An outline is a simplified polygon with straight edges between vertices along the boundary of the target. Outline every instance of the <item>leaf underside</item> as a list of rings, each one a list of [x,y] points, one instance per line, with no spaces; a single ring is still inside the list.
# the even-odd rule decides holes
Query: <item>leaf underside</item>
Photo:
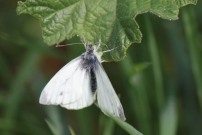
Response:
[[[24,2],[18,2],[17,13],[20,14],[29,14],[39,19],[41,23],[42,31],[42,35],[44,40],[48,45],[52,45],[57,44],[66,39],[70,39],[74,36],[78,36],[86,41],[94,44],[98,43],[99,39],[102,41],[101,50],[102,51],[113,49],[114,50],[108,53],[104,53],[102,59],[106,61],[119,61],[125,57],[127,48],[133,43],[140,43],[141,41],[142,35],[138,25],[134,18],[138,15],[146,12],[150,12],[164,19],[175,20],[179,17],[178,16],[179,8],[188,4],[196,4],[197,0],[123,0],[58,0],[27,0]]]

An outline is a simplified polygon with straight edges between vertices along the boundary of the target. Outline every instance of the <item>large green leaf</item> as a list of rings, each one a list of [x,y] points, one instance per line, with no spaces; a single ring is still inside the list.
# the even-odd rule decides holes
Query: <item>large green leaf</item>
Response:
[[[142,36],[138,25],[135,20],[135,17],[139,14],[150,12],[159,16],[165,19],[173,20],[178,18],[179,8],[188,4],[195,4],[197,0],[27,0],[24,2],[18,2],[17,13],[20,14],[24,13],[29,14],[40,19],[41,23],[43,39],[47,44],[52,45],[56,44],[66,39],[69,39],[76,35],[80,36],[85,38],[85,41],[96,43],[101,39],[104,44],[101,45],[101,50],[106,50],[113,49],[113,51],[104,54],[103,60],[113,60],[117,61],[122,59],[125,56],[127,48],[133,43],[140,43]]]

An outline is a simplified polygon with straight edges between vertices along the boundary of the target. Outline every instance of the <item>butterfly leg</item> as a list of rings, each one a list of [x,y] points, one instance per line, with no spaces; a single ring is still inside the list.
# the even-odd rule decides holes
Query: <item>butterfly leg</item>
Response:
[[[114,48],[109,50],[108,50],[101,52],[104,53],[110,52],[116,49],[117,47]]]

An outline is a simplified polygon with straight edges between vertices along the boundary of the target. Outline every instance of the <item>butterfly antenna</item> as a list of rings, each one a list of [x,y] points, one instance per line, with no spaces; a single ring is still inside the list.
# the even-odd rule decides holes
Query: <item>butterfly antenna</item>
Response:
[[[71,43],[73,44],[68,44],[60,45],[62,44],[58,44],[54,47],[62,47],[72,45],[76,45],[81,44],[83,43]]]
[[[108,44],[102,43],[101,43],[101,38],[98,43],[98,47],[95,49],[98,50],[100,48],[101,44],[102,44],[106,46],[106,48],[107,48],[110,50],[103,51],[103,53],[111,52],[112,51],[118,48],[119,47],[111,48],[113,49],[109,49],[109,47],[106,45]]]
[[[87,47],[87,43],[88,44],[85,39],[84,34],[82,34],[81,42],[82,42],[86,50]]]

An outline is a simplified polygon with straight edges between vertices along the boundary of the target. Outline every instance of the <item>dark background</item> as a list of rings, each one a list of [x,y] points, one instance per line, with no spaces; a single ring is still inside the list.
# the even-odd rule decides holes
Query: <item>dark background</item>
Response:
[[[122,61],[116,63],[112,62],[103,64],[108,75],[116,91],[120,96],[126,114],[127,122],[146,135],[202,135],[202,0],[195,6],[191,5],[181,8],[180,12],[179,19],[174,21],[165,20],[149,13],[140,15],[136,18],[143,35],[142,43],[132,45],[127,52],[127,57]],[[84,47],[81,45],[76,45],[57,48],[53,46],[49,47],[43,41],[41,37],[41,31],[39,21],[28,15],[16,16],[16,5],[17,1],[13,0],[1,0],[0,3],[0,135],[68,135],[70,131],[78,135],[123,135],[127,134],[124,130],[119,127],[114,121],[107,117],[94,105],[85,109],[76,111],[67,110],[57,106],[43,106],[38,103],[40,93],[45,85],[56,72],[68,62],[84,52]],[[81,42],[76,37],[70,41],[64,43],[72,43]]]

